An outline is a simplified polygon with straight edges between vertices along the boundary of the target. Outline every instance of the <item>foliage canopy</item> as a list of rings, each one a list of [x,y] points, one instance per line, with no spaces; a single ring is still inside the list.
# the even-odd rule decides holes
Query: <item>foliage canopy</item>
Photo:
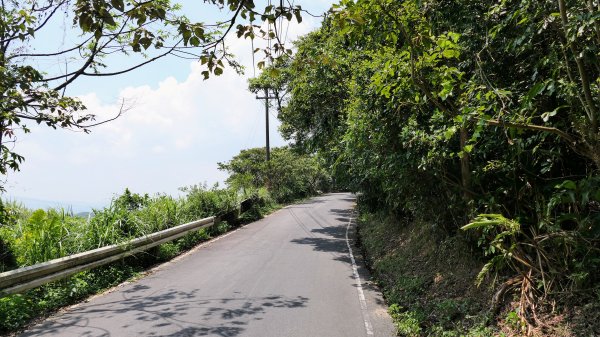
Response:
[[[295,146],[307,153],[317,152],[332,165],[337,180],[346,182],[351,189],[362,192],[362,205],[434,223],[452,233],[464,225],[481,236],[479,242],[490,261],[482,273],[512,269],[525,298],[534,294],[546,296],[576,289],[590,289],[600,280],[600,193],[600,129],[598,124],[600,97],[600,27],[597,2],[561,0],[506,0],[491,4],[485,1],[341,0],[321,28],[297,42],[298,52],[283,66],[274,65],[286,85],[277,85],[290,94],[279,111],[284,136],[295,141]],[[528,322],[533,322],[535,306],[524,302],[518,315]]]
[[[320,192],[329,191],[331,184],[330,176],[322,166],[318,157],[298,154],[287,147],[272,148],[271,161],[265,161],[266,152],[264,148],[255,148],[243,150],[229,161],[224,163],[219,163],[219,169],[226,171],[230,174],[226,181],[233,189],[243,191],[244,193],[266,187],[277,202],[289,202],[295,199],[308,197]]]

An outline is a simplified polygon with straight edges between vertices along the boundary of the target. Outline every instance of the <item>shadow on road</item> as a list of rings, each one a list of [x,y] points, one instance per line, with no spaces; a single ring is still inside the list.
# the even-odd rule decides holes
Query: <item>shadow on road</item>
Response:
[[[334,228],[325,228],[323,229],[314,229],[310,232],[317,233],[331,233],[330,237],[314,236],[291,240],[292,243],[312,246],[315,251],[330,253],[332,255],[332,259],[347,263],[351,263],[348,253],[345,239],[336,237],[340,235]]]
[[[315,204],[319,204],[327,202],[324,200],[318,199],[312,198],[314,199],[307,200],[290,205],[286,207],[287,209],[302,208],[308,209],[313,207]]]
[[[305,307],[309,299],[301,296],[293,297],[275,296],[248,298],[221,298],[213,299],[196,297],[199,289],[188,292],[169,290],[159,294],[153,293],[147,295],[148,286],[137,285],[123,291],[121,297],[108,302],[92,305],[86,304],[72,309],[55,321],[48,321],[20,336],[60,336],[64,335],[93,336],[100,336],[104,337],[130,335],[183,337],[192,336],[218,336],[229,337],[242,336],[248,324],[253,320],[261,320],[270,310],[291,309]],[[153,322],[153,324],[138,324],[142,322]],[[94,320],[94,325],[90,325],[90,319]]]
[[[352,214],[352,210],[344,209],[331,209],[330,212],[336,216],[334,225],[325,226],[312,215],[307,214],[314,222],[314,224],[303,223],[296,217],[298,223],[302,225],[307,234],[307,237],[291,240],[292,243],[307,245],[312,246],[315,251],[331,253],[333,259],[350,264],[351,262],[348,254],[348,250],[346,242],[346,226]],[[309,229],[309,225],[316,225],[320,227]]]
[[[338,216],[337,220],[345,224],[349,221],[354,211],[351,209],[331,209],[330,212]]]
[[[347,225],[353,216],[353,209],[331,209],[330,212],[336,216],[335,220],[336,225],[330,226],[324,226],[311,216],[315,222],[319,227],[311,229],[307,237],[292,240],[293,243],[312,246],[315,251],[331,253],[332,259],[346,263],[351,266],[351,260],[349,254],[346,238],[346,231]],[[353,254],[356,261],[357,271],[365,281],[361,285],[362,288],[378,292],[380,291],[376,285],[369,281],[371,277],[369,271],[366,267],[359,247],[355,246],[353,242],[355,239],[355,233],[352,228],[349,234],[350,243],[353,248]],[[385,305],[382,299],[377,298],[375,302],[379,305]],[[348,277],[355,280],[355,277],[351,272]],[[358,282],[352,286],[358,287]],[[302,224],[306,227],[308,225]]]

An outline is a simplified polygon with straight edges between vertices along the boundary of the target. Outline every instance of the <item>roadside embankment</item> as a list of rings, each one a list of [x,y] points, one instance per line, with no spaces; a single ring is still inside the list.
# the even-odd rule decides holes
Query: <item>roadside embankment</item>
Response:
[[[484,263],[475,259],[468,244],[458,236],[448,237],[431,226],[379,214],[361,214],[358,224],[359,242],[367,263],[383,292],[388,303],[400,336],[494,336],[494,329],[486,327],[489,292],[485,287],[475,287],[474,280]]]
[[[489,337],[493,336],[588,337],[600,335],[600,305],[598,299],[589,298],[586,294],[573,294],[555,295],[540,303],[537,325],[533,329],[524,324],[517,314],[522,299],[519,286],[504,287],[511,275],[496,274],[495,278],[487,277],[478,287],[475,280],[485,264],[485,260],[476,243],[468,240],[462,233],[451,235],[438,228],[416,220],[381,214],[363,213],[358,218],[358,242],[375,280],[381,288],[396,326],[399,336]]]

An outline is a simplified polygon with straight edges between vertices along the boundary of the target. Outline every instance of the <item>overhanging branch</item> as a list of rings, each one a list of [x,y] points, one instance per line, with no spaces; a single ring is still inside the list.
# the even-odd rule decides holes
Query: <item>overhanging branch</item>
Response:
[[[531,124],[524,124],[502,121],[495,119],[487,119],[477,118],[477,120],[483,120],[486,124],[494,126],[499,126],[508,128],[521,129],[546,132],[557,135],[564,140],[573,145],[577,144],[577,140],[574,136],[554,127],[550,127]]]

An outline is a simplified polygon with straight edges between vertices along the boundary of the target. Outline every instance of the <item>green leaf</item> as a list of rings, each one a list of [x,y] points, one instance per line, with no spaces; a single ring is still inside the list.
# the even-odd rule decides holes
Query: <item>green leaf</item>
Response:
[[[194,35],[200,39],[204,39],[204,29],[201,27],[195,27],[194,30]]]
[[[114,20],[114,19],[108,10],[104,9],[102,12],[102,17],[104,22],[109,25],[112,26],[116,25],[116,23]]]
[[[444,49],[442,53],[443,57],[448,58],[457,58],[460,56],[460,52],[458,50],[454,49]]]
[[[165,20],[166,16],[166,12],[165,9],[161,8],[160,8],[156,10],[156,17],[162,20]]]
[[[489,226],[489,223],[481,221],[482,222],[472,222],[468,224],[461,227],[461,230],[468,230],[481,227],[485,227]]]
[[[450,140],[454,135],[456,132],[456,127],[452,127],[448,129],[444,132],[444,137],[446,140]]]
[[[455,43],[457,43],[461,35],[461,34],[453,32],[448,32],[447,34],[450,39]]]
[[[124,7],[124,1],[122,0],[111,0],[111,5],[118,10],[122,12],[123,12],[125,8]]]
[[[144,37],[140,39],[139,42],[143,47],[143,48],[147,50],[152,43],[152,40],[147,37]]]
[[[560,184],[555,186],[556,189],[563,189],[572,190],[576,190],[577,187],[576,183],[571,180],[565,180]]]
[[[302,18],[300,10],[296,9],[295,11],[294,9],[294,16],[295,16],[298,23],[301,23],[302,22]]]
[[[545,88],[545,83],[536,83],[529,91],[527,95],[527,97],[530,101],[531,100],[536,96],[540,94]]]

